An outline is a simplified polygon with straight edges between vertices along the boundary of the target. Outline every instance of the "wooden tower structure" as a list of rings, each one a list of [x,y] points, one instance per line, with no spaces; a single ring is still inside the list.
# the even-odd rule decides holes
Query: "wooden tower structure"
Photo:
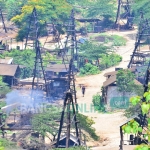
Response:
[[[134,15],[131,9],[131,5],[133,4],[133,0],[116,0],[118,1],[118,5],[116,18],[115,23],[115,28],[117,27],[118,30],[122,29],[120,28],[127,29],[132,29],[133,27],[133,23]]]

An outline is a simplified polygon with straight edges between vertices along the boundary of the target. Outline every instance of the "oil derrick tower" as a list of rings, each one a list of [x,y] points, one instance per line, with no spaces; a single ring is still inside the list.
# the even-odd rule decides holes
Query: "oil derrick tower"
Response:
[[[30,17],[29,25],[28,29],[28,33],[26,37],[25,50],[27,46],[29,46],[33,47],[33,51],[34,49],[36,54],[35,58],[35,62],[34,67],[33,74],[32,89],[35,90],[42,90],[41,83],[43,83],[43,80],[41,82],[41,78],[42,79],[44,79],[44,83],[45,87],[44,87],[46,92],[46,96],[49,97],[49,91],[48,84],[46,80],[44,69],[42,61],[40,46],[39,38],[40,34],[40,28],[37,16],[36,8],[34,8],[32,13]],[[31,41],[29,42],[28,43],[29,39],[33,41],[33,44]]]
[[[5,32],[6,34],[7,32],[7,31],[4,19],[3,11],[1,7],[0,8],[0,18],[3,28],[3,29]]]
[[[72,146],[70,140],[71,134],[74,128],[75,137],[78,144],[76,145],[81,145],[80,137],[79,132],[78,123],[76,113],[78,111],[77,106],[77,99],[76,94],[75,83],[74,64],[75,60],[77,60],[75,56],[77,56],[77,49],[76,40],[75,21],[74,14],[74,10],[72,10],[68,25],[67,26],[67,34],[64,51],[62,55],[64,64],[65,66],[68,62],[69,64],[69,68],[67,76],[67,92],[66,90],[64,101],[62,115],[61,113],[60,125],[58,133],[57,141],[56,145],[57,149],[58,147],[62,148],[62,145],[60,141],[62,132],[63,132],[66,137],[65,147],[67,148],[71,146]]]
[[[119,28],[117,29],[120,30],[121,26],[125,29],[132,29],[133,27],[133,23],[134,15],[131,9],[131,5],[133,4],[133,0],[116,0],[118,1],[117,16],[116,14],[115,27]]]
[[[150,20],[146,19],[144,19],[142,12],[141,14],[141,20],[139,26],[139,28],[135,44],[135,49],[134,47],[133,54],[131,56],[130,63],[129,61],[128,68],[131,68],[133,66],[141,66],[145,64],[146,58],[147,57],[150,55]]]

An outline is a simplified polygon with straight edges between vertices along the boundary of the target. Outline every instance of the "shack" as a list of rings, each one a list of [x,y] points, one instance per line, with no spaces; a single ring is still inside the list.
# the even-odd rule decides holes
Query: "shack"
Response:
[[[46,74],[46,79],[49,81],[50,85],[50,92],[52,97],[60,97],[62,98],[67,87],[67,82],[66,78],[68,73],[69,68],[69,64],[63,65],[65,64],[50,64],[50,66],[49,64],[45,70]]]
[[[18,79],[20,75],[20,70],[19,65],[5,64],[0,64],[0,76],[3,76],[3,82],[7,83],[9,86],[13,86],[17,85]]]
[[[124,108],[128,108],[129,104],[129,101],[130,97],[135,96],[136,94],[132,92],[126,92],[123,97],[122,94],[122,92],[119,92],[117,88],[116,81],[116,77],[117,71],[112,71],[114,72],[109,72],[104,74],[105,78],[106,76],[106,80],[107,81],[103,82],[103,90],[102,95],[104,104],[107,106],[107,109],[115,108],[119,108],[119,109],[123,108],[124,110]],[[139,85],[143,85],[140,82],[135,79],[135,81],[134,79],[135,84]],[[129,70],[133,72],[134,74],[136,70],[136,69],[137,68],[130,68]]]

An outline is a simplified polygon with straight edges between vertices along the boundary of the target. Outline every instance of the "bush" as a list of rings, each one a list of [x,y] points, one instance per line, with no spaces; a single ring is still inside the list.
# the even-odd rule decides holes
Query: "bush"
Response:
[[[80,75],[92,75],[100,73],[100,71],[98,67],[93,65],[89,63],[86,63],[80,70]]]
[[[106,55],[107,54],[102,54],[101,56],[100,69],[103,70],[108,68],[112,66],[118,65],[118,63],[122,61],[122,57],[120,55],[113,53],[112,54]]]
[[[111,46],[125,46],[126,44],[126,39],[121,36],[116,35],[112,35],[111,37],[113,40],[113,45]]]
[[[13,148],[16,149],[17,148],[16,143],[13,142],[8,140],[9,139],[0,138],[0,150],[6,150],[6,148],[13,149]]]
[[[111,46],[125,46],[127,41],[124,37],[117,35],[108,35],[104,33],[100,34],[99,36],[95,37],[95,40],[99,41],[99,39],[103,38],[104,39],[104,43],[108,43],[111,42],[112,43]]]
[[[92,100],[95,110],[102,112],[105,112],[105,108],[103,103],[102,102],[102,98],[99,94],[95,94],[97,95],[94,95]]]

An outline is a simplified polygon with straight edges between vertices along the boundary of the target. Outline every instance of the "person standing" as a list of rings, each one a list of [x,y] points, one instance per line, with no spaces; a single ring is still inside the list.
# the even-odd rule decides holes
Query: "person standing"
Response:
[[[85,90],[85,86],[82,86],[82,92],[84,98]]]

